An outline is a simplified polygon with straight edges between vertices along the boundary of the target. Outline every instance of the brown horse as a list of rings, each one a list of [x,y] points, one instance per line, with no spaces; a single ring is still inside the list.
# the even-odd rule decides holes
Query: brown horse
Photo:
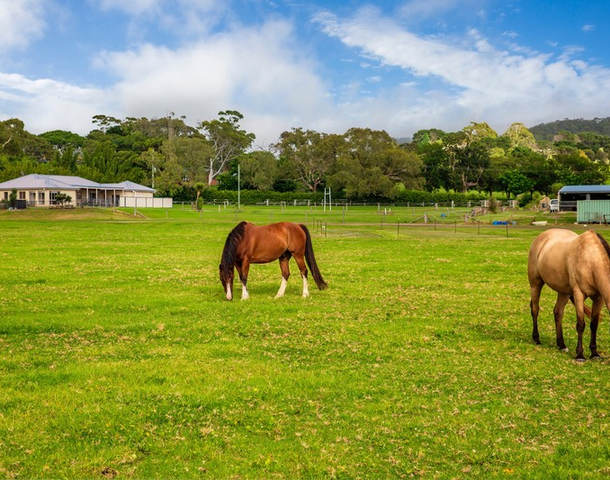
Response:
[[[557,293],[557,300],[554,309],[557,347],[567,351],[563,336],[562,321],[565,306],[570,300],[576,306],[578,341],[576,351],[576,360],[584,361],[582,337],[585,329],[585,314],[590,317],[591,340],[590,344],[591,358],[599,358],[596,342],[596,337],[599,319],[604,305],[610,310],[610,246],[600,235],[592,231],[588,231],[580,235],[568,230],[558,229],[550,229],[539,235],[534,241],[529,252],[528,267],[528,275],[531,292],[531,313],[533,321],[533,339],[536,344],[540,344],[537,322],[541,289],[546,284]],[[584,303],[587,298],[592,298],[592,309],[588,308]]]
[[[264,226],[257,226],[248,222],[241,222],[230,232],[226,240],[219,267],[220,278],[228,301],[233,299],[234,268],[237,269],[242,285],[242,300],[249,298],[247,287],[247,281],[250,263],[267,263],[279,259],[282,276],[282,280],[276,298],[283,297],[290,274],[289,267],[289,259],[294,256],[299,268],[303,282],[303,297],[309,297],[306,262],[320,291],[328,287],[322,276],[315,260],[310,234],[305,225],[288,222],[281,222]]]

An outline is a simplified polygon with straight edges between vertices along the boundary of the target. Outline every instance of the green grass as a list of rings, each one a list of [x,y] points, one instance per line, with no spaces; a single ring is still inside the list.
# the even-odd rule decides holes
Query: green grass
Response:
[[[554,348],[553,293],[544,290],[540,323],[543,346],[533,345],[526,274],[527,248],[541,229],[525,228],[534,214],[514,214],[519,227],[465,226],[462,212],[451,212],[436,224],[397,227],[397,218],[407,221],[410,209],[397,207],[383,219],[375,206],[328,212],[301,207],[247,207],[241,212],[210,207],[200,213],[180,208],[142,211],[145,217],[105,210],[0,212],[0,477],[13,478],[313,478],[462,477],[595,478],[610,474],[609,360],[574,362],[575,330],[574,308],[566,308],[565,334],[570,353]],[[312,230],[316,257],[330,288],[303,300],[296,265],[284,299],[273,300],[281,279],[277,263],[251,267],[248,302],[226,302],[218,278],[218,263],[227,232],[242,218],[262,223],[287,219],[307,223]],[[598,341],[601,354],[608,357],[610,341],[605,313]]]

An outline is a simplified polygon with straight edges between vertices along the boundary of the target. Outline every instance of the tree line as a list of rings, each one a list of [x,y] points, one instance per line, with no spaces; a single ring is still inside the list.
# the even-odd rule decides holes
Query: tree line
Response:
[[[39,135],[29,133],[20,119],[11,119],[0,122],[0,182],[30,173],[74,175],[102,183],[113,183],[128,180],[155,188],[159,196],[171,196],[179,200],[194,200],[213,191],[249,190],[280,193],[293,192],[316,194],[328,187],[332,189],[334,198],[360,200],[400,198],[407,191],[436,192],[478,192],[490,196],[497,191],[509,198],[536,192],[550,196],[565,184],[600,184],[608,181],[610,136],[595,132],[559,130],[551,139],[538,138],[521,123],[514,123],[500,135],[486,123],[473,122],[456,132],[446,132],[439,129],[418,130],[407,143],[400,143],[385,131],[366,128],[352,128],[342,134],[331,134],[300,128],[284,131],[268,150],[253,150],[255,135],[241,128],[242,114],[236,110],[219,111],[218,118],[199,122],[194,127],[187,124],[184,117],[168,116],[154,119],[130,117],[123,119],[102,115],[93,116],[94,128],[86,137],[64,130],[49,131]],[[596,123],[605,126],[607,122],[596,118]]]

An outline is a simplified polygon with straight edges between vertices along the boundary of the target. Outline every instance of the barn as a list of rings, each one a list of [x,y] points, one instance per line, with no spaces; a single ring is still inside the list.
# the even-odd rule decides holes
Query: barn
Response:
[[[59,193],[70,196],[71,200],[68,205],[73,207],[90,206],[143,206],[155,207],[162,203],[164,207],[171,207],[171,202],[158,202],[159,199],[154,198],[155,189],[127,181],[119,183],[107,184],[102,184],[76,176],[31,174],[0,183],[0,200],[8,201],[12,191],[16,191],[18,203],[28,207],[44,207],[51,208],[57,204],[56,197]]]

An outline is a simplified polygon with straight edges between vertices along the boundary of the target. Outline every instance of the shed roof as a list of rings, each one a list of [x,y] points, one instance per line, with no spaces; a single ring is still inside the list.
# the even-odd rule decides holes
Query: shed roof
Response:
[[[610,185],[569,185],[561,188],[559,191],[560,194],[569,193],[610,193]]]

